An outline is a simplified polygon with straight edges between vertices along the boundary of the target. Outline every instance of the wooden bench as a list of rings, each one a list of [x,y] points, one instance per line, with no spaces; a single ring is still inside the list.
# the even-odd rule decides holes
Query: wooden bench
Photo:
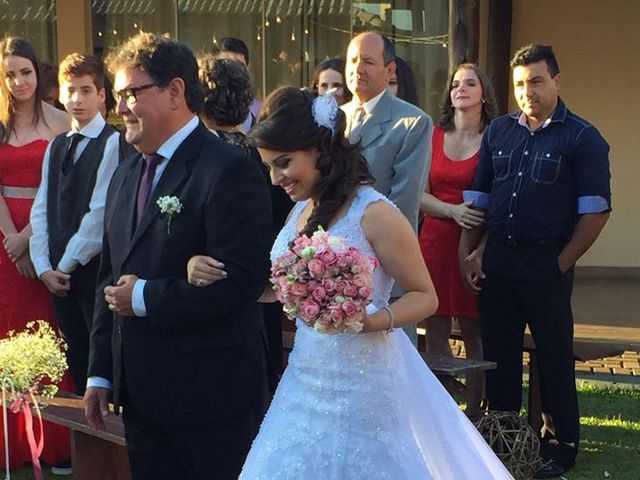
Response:
[[[536,347],[530,332],[527,330],[524,337],[523,350],[529,353],[529,380],[528,403],[528,422],[535,431],[539,431],[542,425],[542,412],[541,403],[540,382]],[[593,338],[584,338],[576,337],[573,342],[574,358],[577,361],[586,361],[615,356],[622,354],[625,350],[633,350],[634,344],[618,341],[603,341]],[[462,333],[458,330],[452,331],[451,338],[457,340],[463,340]],[[576,327],[576,333],[580,330]]]
[[[495,363],[482,360],[471,360],[453,357],[449,357],[423,352],[419,352],[425,362],[429,368],[436,376],[449,377],[455,377],[472,372],[483,371],[495,368]],[[292,350],[294,342],[295,332],[285,330],[282,332],[283,346],[283,350],[288,353]]]
[[[46,406],[41,409],[42,417],[46,420],[66,427],[71,430],[71,451],[74,480],[132,480],[124,435],[124,428],[121,417],[111,414],[105,420],[105,430],[98,430],[88,425],[85,416],[82,398],[62,393],[55,398],[43,400]]]

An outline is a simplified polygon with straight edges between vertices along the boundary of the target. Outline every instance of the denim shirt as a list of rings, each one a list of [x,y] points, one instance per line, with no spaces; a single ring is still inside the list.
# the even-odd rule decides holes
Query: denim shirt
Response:
[[[535,131],[529,129],[524,114],[518,112],[497,118],[489,125],[483,139],[476,176],[469,190],[463,192],[464,201],[473,201],[476,207],[487,210],[486,227],[491,237],[526,240],[553,239],[568,239],[572,234],[580,214],[611,211],[610,191],[609,146],[596,128],[568,110],[561,99],[551,118]]]

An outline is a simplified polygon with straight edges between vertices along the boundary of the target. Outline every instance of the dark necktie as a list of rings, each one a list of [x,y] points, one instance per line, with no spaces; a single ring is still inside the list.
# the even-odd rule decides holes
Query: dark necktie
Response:
[[[358,106],[354,113],[349,136],[349,141],[354,142],[360,140],[361,136],[360,134],[366,114],[364,107]]]
[[[62,173],[65,175],[70,172],[74,165],[74,156],[78,143],[85,137],[78,133],[74,133],[71,137],[71,141],[68,148],[64,159],[62,165]]]
[[[158,165],[161,161],[163,157],[159,155],[154,154],[146,156],[144,172],[140,182],[137,198],[137,224],[139,224],[143,215],[144,211],[149,199],[152,188],[153,181],[156,171]]]

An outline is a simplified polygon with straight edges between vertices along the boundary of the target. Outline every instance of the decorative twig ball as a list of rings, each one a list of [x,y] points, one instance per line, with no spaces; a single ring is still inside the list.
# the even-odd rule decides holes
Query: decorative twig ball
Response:
[[[541,465],[541,460],[539,456],[540,442],[536,433],[526,421],[514,412],[488,411],[475,423],[477,428],[489,445],[516,480],[524,480],[531,479],[534,473]]]

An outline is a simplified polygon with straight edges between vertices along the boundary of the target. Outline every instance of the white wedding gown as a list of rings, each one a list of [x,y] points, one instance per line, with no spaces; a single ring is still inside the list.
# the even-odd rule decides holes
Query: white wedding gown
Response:
[[[294,348],[271,405],[244,465],[240,478],[246,480],[367,480],[378,479],[401,480],[462,480],[513,479],[454,401],[427,367],[401,328],[391,332],[328,335],[316,332],[298,320]],[[332,235],[343,237],[364,255],[375,256],[359,225],[367,204],[380,200],[389,201],[370,187],[361,187],[348,212],[329,229]],[[387,305],[393,279],[379,266],[374,273],[373,303],[366,309],[370,314]],[[287,245],[296,235],[295,222],[306,204],[302,202],[296,205],[289,220],[276,239],[271,254],[272,260],[286,251]]]

